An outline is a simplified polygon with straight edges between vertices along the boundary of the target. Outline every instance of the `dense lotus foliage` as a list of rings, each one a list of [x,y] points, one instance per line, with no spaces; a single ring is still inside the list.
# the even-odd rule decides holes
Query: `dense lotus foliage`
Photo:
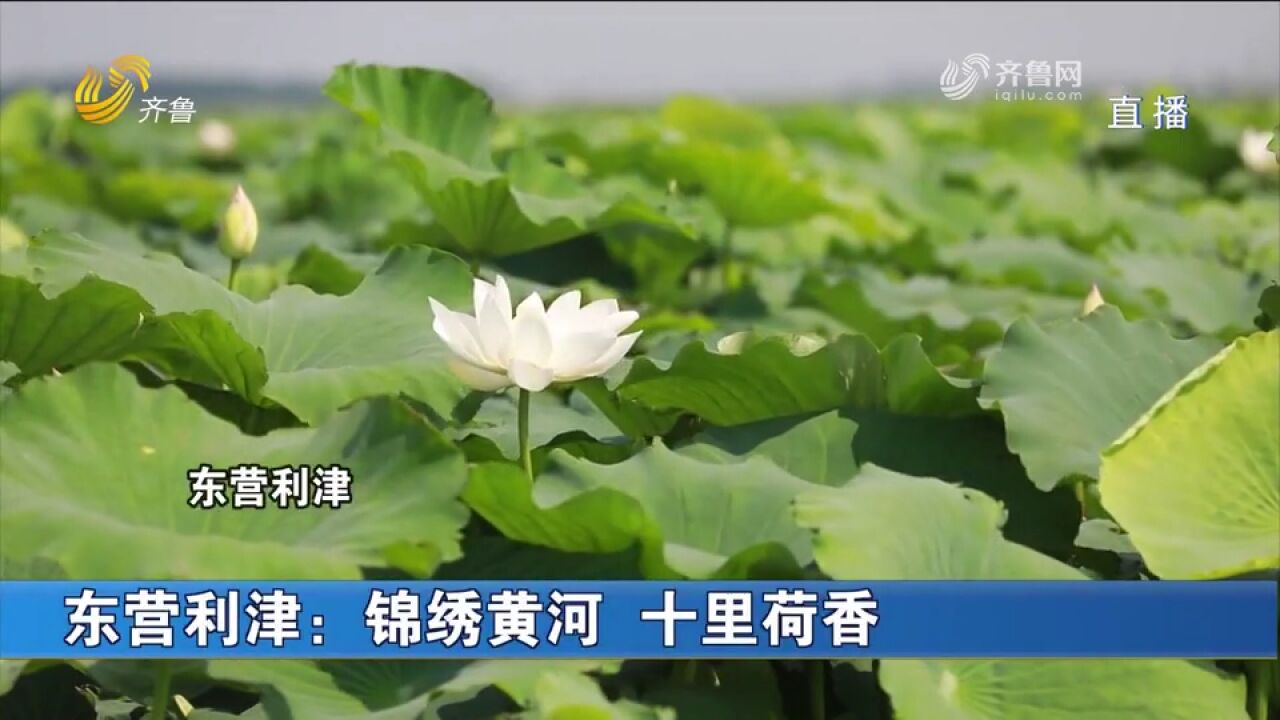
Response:
[[[2,578],[860,579],[1053,579],[1104,582],[1251,577],[1274,583],[1280,560],[1280,175],[1260,133],[1280,119],[1280,99],[1194,99],[1186,131],[1107,131],[1109,107],[1095,102],[868,102],[752,107],[681,95],[657,107],[506,112],[470,83],[442,71],[349,64],[332,73],[324,107],[203,107],[192,125],[80,122],[65,97],[15,93],[0,111],[0,573]],[[1257,720],[1276,681],[1275,664],[1168,660],[777,662],[423,662],[377,661],[29,662],[0,659],[0,716],[9,719],[138,718],[159,694],[174,719],[623,718],[913,720]],[[185,471],[200,465],[338,463],[352,470],[356,502],[327,512],[190,508]],[[522,463],[515,384],[531,389],[530,478]],[[541,299],[530,327],[511,306],[534,293]],[[549,345],[510,347],[536,329]]]

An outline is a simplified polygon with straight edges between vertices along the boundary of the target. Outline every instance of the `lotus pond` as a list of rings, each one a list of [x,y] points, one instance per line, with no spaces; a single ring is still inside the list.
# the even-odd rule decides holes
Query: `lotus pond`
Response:
[[[1108,131],[1109,106],[1091,102],[877,102],[748,107],[687,95],[650,108],[497,109],[484,91],[445,71],[347,64],[334,70],[322,107],[202,107],[191,124],[83,123],[66,99],[32,91],[10,96],[0,116],[0,578],[203,579],[1057,579],[1097,582],[1277,578],[1280,540],[1280,164],[1266,141],[1280,119],[1280,99],[1194,99],[1186,131]],[[198,719],[626,718],[912,720],[1260,720],[1279,683],[1275,664],[1168,660],[887,660],[872,662],[421,662],[377,661],[29,662],[0,659],[0,716],[10,719],[140,718],[160,699],[157,716]],[[337,464],[351,470],[356,500],[335,510],[191,508],[186,473],[199,466]],[[499,276],[517,305],[532,292],[552,304],[538,324],[459,317],[483,311]],[[225,211],[238,185],[258,227],[229,287]]]

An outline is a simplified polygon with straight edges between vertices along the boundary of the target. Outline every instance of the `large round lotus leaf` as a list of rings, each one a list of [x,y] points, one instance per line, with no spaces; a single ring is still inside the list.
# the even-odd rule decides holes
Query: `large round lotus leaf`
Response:
[[[271,720],[419,720],[423,718],[494,717],[507,703],[494,704],[495,696],[476,698],[480,691],[493,687],[516,704],[531,711],[520,717],[574,720],[674,720],[669,712],[625,701],[612,704],[586,672],[615,673],[618,663],[593,660],[553,660],[534,663],[506,660],[472,662],[380,660],[221,660],[209,661],[208,674],[214,678],[261,692],[261,713]]]
[[[86,361],[119,355],[126,349],[138,329],[140,316],[151,308],[131,289],[90,277],[53,299],[46,298],[35,284],[25,279],[0,275],[0,358],[29,375],[41,374],[53,368],[64,369]]]
[[[902,720],[1158,720],[1245,719],[1243,683],[1184,660],[889,659],[881,661],[880,682],[892,701],[895,718]],[[1002,507],[985,495],[933,479],[898,474],[866,464],[846,488],[818,488],[796,499],[798,524],[816,530],[815,557],[821,570],[836,579],[979,580],[1056,580],[1089,582],[1076,570],[1001,537]],[[1069,618],[1046,618],[1046,622],[1070,622]]]
[[[638,360],[618,388],[618,397],[657,410],[677,410],[692,413],[716,425],[735,425],[849,407],[885,410],[896,413],[938,416],[955,416],[979,413],[974,390],[964,382],[946,377],[935,367],[921,347],[919,337],[901,336],[879,349],[865,336],[845,335],[807,354],[797,353],[782,337],[770,337],[732,355],[713,352],[698,340],[683,346],[668,367],[660,371],[649,359]]]
[[[1005,419],[1009,448],[1020,457],[1032,481],[1043,490],[1053,489],[1061,479],[1074,474],[1097,478],[1101,452],[1117,438],[1170,387],[1213,353],[1218,344],[1208,339],[1176,340],[1161,325],[1150,321],[1128,322],[1115,307],[1104,306],[1083,318],[1042,327],[1029,320],[1019,320],[1010,327],[1001,346],[987,362],[981,396],[983,404],[1000,410]]]
[[[357,406],[338,415],[319,428],[279,430],[263,437],[243,436],[236,427],[209,414],[175,387],[144,390],[130,373],[118,366],[90,365],[63,376],[35,379],[4,399],[0,411],[0,529],[5,556],[18,562],[40,557],[58,564],[72,578],[307,578],[359,579],[362,567],[386,567],[389,548],[420,572],[458,555],[458,536],[468,514],[456,499],[467,474],[460,453],[434,431],[389,402]],[[196,509],[190,506],[187,472],[203,463],[223,469],[242,463],[271,467],[338,464],[350,470],[352,502],[339,508]]]
[[[716,208],[729,224],[741,227],[765,227],[786,225],[832,210],[834,206],[821,184],[799,175],[771,151],[754,148],[742,148],[705,140],[689,140],[660,146],[654,152],[655,164],[660,172],[685,184],[701,186]]]
[[[716,141],[737,147],[774,147],[779,150],[785,150],[785,141],[769,117],[756,109],[734,105],[710,97],[695,95],[678,95],[668,100],[660,110],[662,124],[688,138]],[[776,147],[780,143],[784,146]]]
[[[1280,567],[1280,407],[1280,332],[1272,331],[1241,338],[1186,376],[1104,454],[1100,489],[1104,505],[1127,532],[1150,568],[1161,577],[1194,579],[1227,576],[1254,570]]]
[[[1114,254],[1109,258],[1111,265],[1117,268],[1129,286],[1158,294],[1167,304],[1169,313],[1175,318],[1187,323],[1198,332],[1215,334],[1241,332],[1250,329],[1258,291],[1246,273],[1223,264],[1211,258],[1197,257],[1187,254],[1155,254],[1131,252]]]
[[[901,474],[867,463],[850,483],[842,487],[814,489],[799,496],[795,501],[797,524],[815,530],[814,555],[820,569],[833,578],[900,580],[970,580],[1041,579],[1082,580],[1084,576],[1073,568],[1005,539],[1000,532],[1006,516],[1002,505],[983,493],[929,478]]]
[[[880,681],[892,699],[897,720],[1153,720],[1246,720],[1243,679],[1229,679],[1210,667],[1185,661],[1156,659],[1070,660],[931,660],[897,659],[881,663]]]
[[[516,466],[504,462],[477,465],[464,494],[465,502],[510,539],[573,552],[617,552],[640,543],[644,570],[648,577],[751,577],[753,567],[771,566],[795,573],[796,563],[807,563],[811,553],[808,538],[792,519],[789,504],[797,494],[812,486],[760,457],[741,462],[709,462],[679,454],[658,443],[627,460],[613,465],[598,465],[557,450],[551,453],[549,466],[533,485]]]
[[[584,397],[576,393],[565,402],[552,393],[536,393],[531,396],[531,416],[538,419],[530,427],[530,447],[541,448],[560,438],[574,434],[583,434],[599,440],[617,441],[623,434],[604,414]],[[457,437],[478,436],[488,439],[507,459],[519,460],[519,444],[516,401],[513,392],[506,395],[494,395],[485,399],[476,414],[463,426],[456,431]]]
[[[0,696],[8,692],[12,687],[22,673],[28,661],[22,660],[0,659]]]
[[[851,277],[831,281],[817,276],[806,279],[799,289],[798,300],[801,305],[823,311],[839,321],[850,330],[864,334],[881,346],[903,333],[915,333],[922,337],[926,347],[932,349],[948,342],[972,349],[981,348],[999,339],[1001,331],[1023,314],[1043,321],[1069,317],[1078,309],[1078,302],[1064,297],[1035,292],[1021,288],[995,287],[955,282],[943,277],[919,274],[903,281],[872,267],[858,267]]]
[[[302,720],[306,718],[333,720],[377,719],[382,720],[418,720],[432,704],[432,700],[443,684],[457,676],[464,663],[453,661],[323,661],[280,659],[218,659],[209,661],[208,674],[214,678],[261,692],[261,708],[270,720]]]
[[[101,348],[98,359],[117,360],[123,342],[114,327],[143,325],[124,350],[178,378],[228,389],[256,403],[260,396],[283,406],[306,423],[317,424],[352,401],[383,395],[406,394],[447,415],[463,394],[463,386],[445,366],[450,352],[432,331],[426,298],[433,297],[453,307],[465,307],[471,299],[471,277],[465,265],[455,256],[421,247],[398,248],[348,296],[319,295],[302,286],[286,286],[258,304],[228,290],[212,278],[185,267],[172,256],[145,256],[117,250],[75,235],[45,233],[33,243],[29,259],[40,271],[40,293],[11,280],[4,283],[30,296],[29,309],[13,308],[0,313],[0,334],[20,320],[23,326],[50,316],[49,336],[40,342],[27,337],[32,331],[8,330],[9,339],[0,341],[0,350],[28,374],[85,360],[88,346]],[[76,346],[77,331],[90,320],[97,320],[87,346]],[[114,293],[100,291],[104,280],[118,287]]]
[[[833,411],[813,417],[797,416],[725,428],[711,427],[697,437],[695,442],[679,450],[684,455],[718,461],[744,460],[753,457],[764,457],[796,477],[816,484],[836,486],[845,484],[856,472],[857,465],[853,452],[853,441],[857,423]]]
[[[347,64],[336,68],[325,87],[327,94],[379,130],[384,142],[381,148],[401,165],[432,211],[436,223],[447,230],[450,241],[473,254],[491,257],[510,255],[563,241],[593,231],[635,222],[683,232],[669,217],[630,196],[614,202],[578,183],[570,174],[533,152],[516,152],[500,172],[492,160],[489,134],[495,122],[491,100],[483,90],[450,73],[429,69]]]
[[[1017,238],[985,238],[939,247],[937,251],[939,262],[945,267],[959,271],[960,275],[969,280],[1022,286],[1030,289],[1082,294],[1094,283],[1110,274],[1103,262],[1052,238]]]

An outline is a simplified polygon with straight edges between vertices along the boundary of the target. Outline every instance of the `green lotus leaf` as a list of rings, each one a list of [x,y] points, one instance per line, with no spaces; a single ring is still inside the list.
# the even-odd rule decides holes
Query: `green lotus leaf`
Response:
[[[29,239],[26,232],[8,217],[0,215],[0,255],[17,251],[24,251],[28,244]]]
[[[463,395],[463,388],[445,366],[450,353],[431,329],[427,296],[458,308],[470,302],[471,281],[464,265],[454,256],[424,248],[401,248],[391,251],[381,266],[348,296],[322,296],[300,286],[285,286],[260,304],[228,291],[215,280],[184,267],[173,258],[137,256],[97,245],[75,235],[47,234],[36,239],[29,258],[41,270],[42,292],[54,296],[90,275],[135,290],[159,316],[182,315],[139,340],[139,352],[167,346],[173,355],[206,357],[205,368],[189,379],[208,383],[214,378],[252,401],[260,394],[309,423],[319,422],[353,401],[372,396],[402,393],[427,403],[445,415]],[[247,353],[256,348],[266,369],[265,385],[250,361]],[[166,369],[179,372],[181,364]]]
[[[796,354],[784,338],[768,338],[736,354],[717,354],[698,341],[684,346],[665,371],[641,358],[618,387],[618,397],[660,410],[677,410],[692,413],[715,425],[736,425],[763,420],[825,411],[847,406],[885,408],[896,412],[962,416],[976,411],[974,392],[962,382],[945,377],[929,361],[916,337],[900,337],[879,350],[864,336],[844,336],[805,355]]]
[[[1212,120],[1203,119],[1199,122],[1187,122],[1186,127],[1175,132],[1149,132],[1138,133],[1143,154],[1152,161],[1167,165],[1189,175],[1215,180],[1239,164],[1239,156],[1233,144],[1235,139],[1221,127],[1214,124]],[[1146,91],[1151,96],[1157,95],[1161,89],[1153,88]],[[1163,88],[1163,95],[1172,95],[1171,88]]]
[[[538,419],[530,428],[530,447],[538,448],[548,445],[558,438],[574,433],[582,433],[598,440],[617,440],[622,434],[604,414],[588,401],[575,393],[566,402],[550,393],[538,393],[531,396],[530,415]],[[505,458],[519,460],[519,443],[517,429],[517,407],[513,395],[495,395],[484,400],[475,416],[454,433],[459,436],[477,435],[493,442]]]
[[[858,424],[853,440],[853,453],[859,463],[868,463],[903,474],[937,478],[949,483],[959,484],[993,497],[1006,507],[1008,518],[1002,530],[1009,539],[1059,559],[1069,558],[1073,551],[1072,541],[1078,529],[1081,508],[1071,489],[1065,486],[1046,493],[1031,483],[1021,462],[1006,446],[1005,429],[998,418],[987,414],[952,417],[943,417],[852,408],[841,413]]]
[[[436,222],[446,230],[455,245],[476,256],[501,257],[563,241],[586,232],[635,223],[681,230],[657,210],[631,198],[612,202],[598,196],[563,170],[533,152],[516,152],[506,168],[499,168],[491,156],[490,136],[494,123],[492,101],[482,90],[449,73],[425,69],[349,64],[338,67],[325,87],[331,97],[380,130],[385,149],[407,173],[430,208]]]
[[[1117,221],[1105,202],[1106,189],[1072,163],[1046,160],[1028,163],[1005,154],[978,174],[978,182],[989,194],[1013,193],[1017,199],[1010,204],[1010,212],[1019,232],[1031,235],[1060,236],[1076,247],[1090,249],[1107,240]]]
[[[804,267],[820,267],[829,255],[833,246],[842,241],[853,244],[855,232],[851,223],[834,214],[813,215],[801,221],[778,227],[752,227],[736,229],[732,239],[734,254],[753,260],[769,268]],[[759,283],[760,274],[754,274],[752,279]]]
[[[293,261],[288,274],[288,283],[306,286],[320,294],[346,295],[355,290],[367,275],[375,271],[384,259],[380,256],[336,251],[312,245],[302,250]]]
[[[1050,238],[983,238],[960,244],[941,246],[937,251],[939,261],[945,267],[959,270],[967,280],[1017,285],[1033,290],[1083,295],[1095,283],[1101,283],[1112,274],[1103,262]]]
[[[663,145],[654,150],[654,165],[663,176],[675,179],[680,185],[700,188],[728,223],[737,227],[771,227],[799,221],[837,208],[822,186],[814,180],[798,175],[794,168],[778,158],[774,152],[755,148],[743,148],[702,140],[687,140]]]
[[[24,670],[28,662],[27,660],[4,659],[0,659],[0,696],[8,693]]]
[[[1005,510],[999,502],[980,492],[944,483],[938,479],[903,475],[866,463],[851,483],[842,487],[811,490],[795,499],[797,524],[815,530],[814,555],[819,567],[832,578],[870,580],[1085,579],[1080,571],[1003,538],[1000,531],[1005,522]]]
[[[740,463],[714,463],[680,455],[659,443],[615,465],[598,465],[553,450],[548,466],[533,485],[512,463],[489,463],[476,466],[463,497],[467,504],[510,539],[573,552],[618,552],[640,542],[646,577],[743,578],[758,572],[793,572],[811,556],[807,536],[790,519],[789,502],[810,485],[760,457]]]
[[[693,95],[679,95],[668,100],[660,110],[660,118],[663,125],[689,138],[715,141],[738,147],[771,147],[785,149],[785,140],[767,116],[753,109],[734,105],[709,97]]]
[[[702,673],[702,666],[695,667],[694,679],[674,677],[644,693],[642,698],[645,702],[670,707],[680,718],[693,717],[702,720],[773,720],[786,716],[782,695],[771,663],[763,660],[736,660],[731,662],[720,663]]]
[[[745,459],[751,457],[765,457],[794,476],[815,484],[837,486],[843,484],[856,473],[857,465],[853,452],[853,444],[857,423],[833,411],[810,418],[796,417],[775,419],[733,427],[713,427],[700,434],[691,445],[678,449],[683,455],[721,462],[731,459]]]
[[[1280,285],[1272,284],[1263,290],[1259,298],[1257,306],[1259,314],[1255,319],[1255,325],[1264,331],[1273,329],[1280,326]]]
[[[95,278],[88,278],[53,299],[46,298],[36,285],[26,280],[5,275],[0,277],[0,357],[29,375],[41,374],[55,368],[65,369],[91,360],[118,357],[127,349],[150,306],[131,289]]]
[[[631,270],[644,297],[659,301],[679,301],[686,290],[682,287],[683,280],[691,265],[708,252],[706,245],[679,234],[654,232],[646,229],[621,229],[604,233],[605,249],[613,260],[626,266]]]
[[[52,230],[68,233],[73,232],[92,238],[96,242],[130,252],[143,252],[146,248],[137,231],[124,226],[114,219],[92,208],[81,206],[65,205],[52,198],[39,195],[22,195],[11,198],[6,214],[30,236],[34,237],[47,230]]]
[[[965,410],[964,404],[951,409],[946,403],[895,403],[887,405],[850,405],[816,416],[791,416],[731,426],[707,428],[679,452],[711,461],[763,456],[797,477],[819,484],[841,486],[854,475],[858,463],[869,463],[908,474],[936,477],[984,492],[1005,504],[1011,514],[1005,532],[1012,539],[1058,558],[1070,555],[1080,509],[1067,488],[1045,494],[1031,484],[1017,457],[1006,449],[1003,428],[997,418]],[[899,372],[891,367],[889,376]]]
[[[454,562],[440,566],[431,577],[438,580],[479,580],[497,578],[516,580],[636,580],[643,579],[638,566],[639,553],[637,547],[615,552],[568,552],[532,544],[516,542],[500,535],[464,536],[462,557]]]
[[[215,228],[235,186],[209,174],[181,171],[140,169],[124,171],[112,176],[105,189],[104,205],[115,216],[126,221],[156,221],[175,222],[188,231],[200,231]]]
[[[587,673],[614,674],[617,670],[617,662],[586,660],[557,660],[540,664],[505,660],[494,660],[470,663],[441,689],[447,693],[470,693],[486,687],[496,687],[518,705],[527,709],[520,717],[530,720],[554,720],[559,718],[589,720],[675,720],[674,714],[664,709],[649,707],[625,700],[611,704],[599,686]]]
[[[1002,538],[1003,508],[988,496],[930,478],[901,475],[868,464],[847,487],[814,489],[796,499],[797,523],[816,530],[815,557],[820,568],[835,579],[987,580],[1052,580],[1088,582],[1079,571]],[[1244,720],[1244,683],[1238,678],[1231,679],[1206,666],[1177,660],[1008,660],[892,659],[880,661],[880,681],[893,703],[895,716],[911,720],[1039,720],[1043,718],[1175,718],[1189,720],[1208,716]]]
[[[987,361],[981,394],[983,405],[999,409],[1005,419],[1009,448],[1021,458],[1031,480],[1041,489],[1050,489],[1072,474],[1098,478],[1101,454],[1168,389],[1219,347],[1210,339],[1180,340],[1170,337],[1166,329],[1153,321],[1127,322],[1117,309],[1105,306],[1087,316],[1043,327],[1030,320],[1019,320],[1010,327],[1000,348]]]
[[[854,188],[874,188],[879,199],[908,225],[929,240],[942,244],[967,240],[978,234],[1023,232],[1007,218],[991,212],[988,200],[969,190],[950,187],[939,182],[938,169],[929,167],[914,147],[915,157],[891,153],[887,159],[875,160],[836,158],[834,172],[842,186]],[[888,140],[891,146],[897,146],[898,140]],[[908,146],[914,145],[914,141],[907,139]]]
[[[1138,553],[1131,540],[1120,527],[1110,520],[1099,518],[1085,520],[1081,524],[1074,543],[1078,547],[1122,554]]]
[[[467,665],[463,662],[382,660],[378,661],[273,659],[269,660],[216,659],[208,661],[208,674],[212,678],[262,693],[261,710],[266,720],[300,720],[304,717],[331,720],[419,720],[428,711],[465,698],[457,694],[444,694],[441,689]]]
[[[1010,288],[997,288],[953,283],[942,277],[918,275],[904,281],[894,280],[881,271],[870,268],[858,268],[847,278],[830,284],[821,278],[808,278],[801,286],[798,299],[800,304],[827,312],[851,331],[861,333],[882,344],[903,333],[920,334],[929,350],[948,343],[957,343],[970,350],[981,348],[998,340],[1003,330],[1024,314],[1042,321],[1072,317],[1080,308],[1080,300]]]
[[[7,99],[0,111],[0,151],[23,150],[39,150],[44,148],[55,123],[52,98],[48,92],[33,88],[16,93]]]
[[[1251,329],[1259,289],[1247,274],[1213,260],[1186,255],[1161,255],[1134,252],[1113,254],[1109,259],[1129,286],[1158,294],[1174,318],[1185,322],[1198,332],[1209,334],[1239,334]]]
[[[13,685],[0,692],[0,711],[7,720],[44,720],[51,717],[60,720],[95,720],[93,695],[82,688],[89,678],[68,663],[45,661],[27,661],[19,674],[9,678]],[[1,660],[7,673],[21,666],[20,661]]]
[[[1272,331],[1241,338],[1205,362],[1172,387],[1103,454],[1100,486],[1103,504],[1127,532],[1149,567],[1159,576],[1174,579],[1216,578],[1280,566],[1280,454],[1280,332]]]
[[[208,414],[176,388],[142,389],[130,373],[116,366],[92,364],[60,377],[37,378],[4,399],[0,422],[0,443],[7,449],[0,462],[5,554],[17,561],[41,557],[59,564],[71,578],[360,578],[362,567],[386,567],[385,550],[396,545],[411,545],[419,566],[430,566],[458,555],[458,534],[468,514],[455,499],[466,479],[462,456],[434,431],[387,403],[354,407],[317,429],[281,430],[261,438],[242,435],[235,427]],[[224,469],[236,465],[342,465],[351,473],[353,502],[339,508],[199,509],[189,506],[188,472],[202,463]]]
[[[1072,720],[1085,717],[1095,720],[1197,720],[1210,717],[1226,720],[1246,720],[1243,681],[1226,677],[1211,666],[1177,660],[894,660],[883,661],[880,671],[881,683],[892,699],[896,717],[906,720]]]
[[[0,151],[0,208],[5,208],[12,198],[29,195],[37,195],[53,198],[59,202],[74,206],[85,206],[92,203],[94,188],[87,174],[57,157],[34,151]]]
[[[1084,138],[1086,115],[1060,103],[1014,102],[990,102],[981,104],[977,110],[979,142],[986,146],[1004,149],[1020,158],[1037,153],[1063,156],[1078,150]]]

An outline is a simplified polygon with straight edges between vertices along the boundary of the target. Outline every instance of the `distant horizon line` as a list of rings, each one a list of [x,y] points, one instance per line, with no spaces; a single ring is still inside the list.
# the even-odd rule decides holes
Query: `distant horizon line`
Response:
[[[501,104],[517,106],[576,106],[625,107],[653,105],[675,95],[698,94],[746,104],[852,103],[861,100],[892,100],[937,97],[936,82],[918,80],[851,85],[841,91],[790,93],[774,91],[744,92],[676,87],[662,93],[642,93],[631,96],[574,91],[536,96],[510,92],[502,83],[451,70],[473,83]],[[201,94],[214,96],[213,102],[258,102],[270,99],[288,105],[328,102],[321,83],[295,78],[262,78],[250,80],[227,74],[180,73],[171,76],[174,84],[201,90]],[[1171,86],[1217,99],[1271,99],[1280,101],[1280,90],[1274,84],[1245,81],[1223,82],[1192,81],[1183,83],[1158,80],[1092,83],[1102,87],[1096,93],[1110,93],[1121,88]],[[0,102],[19,92],[36,89],[52,93],[70,92],[75,82],[63,73],[24,73],[18,78],[0,78]],[[248,97],[232,99],[235,94]],[[1080,89],[1089,95],[1088,87]]]

